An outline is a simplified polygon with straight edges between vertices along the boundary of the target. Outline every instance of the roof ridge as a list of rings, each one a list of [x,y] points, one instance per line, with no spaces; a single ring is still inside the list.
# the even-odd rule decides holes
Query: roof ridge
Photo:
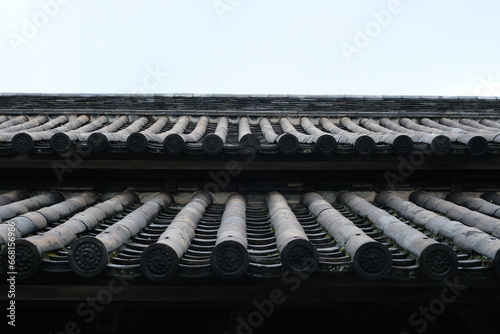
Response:
[[[369,100],[402,99],[445,99],[443,100],[454,99],[464,100],[471,99],[485,99],[489,100],[494,99],[500,99],[500,96],[463,95],[403,95],[351,94],[257,94],[253,93],[243,94],[211,93],[144,93],[146,94],[136,93],[133,94],[129,93],[38,93],[16,92],[4,92],[0,94],[0,98],[3,97],[27,96],[32,97],[135,97],[188,97],[198,98],[202,97],[207,98],[293,98],[337,99],[365,99]]]

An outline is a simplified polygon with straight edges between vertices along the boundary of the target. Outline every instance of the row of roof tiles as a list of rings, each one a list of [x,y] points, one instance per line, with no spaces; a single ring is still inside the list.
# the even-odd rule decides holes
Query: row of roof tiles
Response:
[[[463,96],[441,95],[381,95],[359,94],[243,94],[191,93],[165,93],[161,94],[157,93],[153,94],[98,94],[84,93],[80,94],[68,93],[25,93],[5,92],[0,94],[0,97],[17,97],[21,99],[26,97],[37,98],[50,98],[55,99],[59,97],[70,98],[97,98],[101,99],[111,97],[161,98],[178,97],[211,97],[220,98],[224,97],[243,98],[255,97],[284,98],[342,98],[365,99],[369,100],[376,99],[459,99],[463,100],[474,99],[483,99],[490,100],[499,98],[495,96],[483,96],[479,95]]]
[[[441,156],[453,153],[466,153],[477,156],[489,153],[500,153],[500,120],[477,118],[383,118],[275,117],[261,117],[153,116],[140,116],[46,115],[27,116],[0,115],[0,154],[55,153],[61,154],[72,150],[90,153],[115,152],[150,153],[165,153],[175,155],[181,153],[205,153],[211,155],[227,153],[253,154],[257,152],[291,154],[298,153],[319,153],[325,155],[340,153],[357,153],[363,155],[377,153],[409,154],[413,151],[425,151]]]
[[[403,279],[425,276],[435,280],[443,280],[457,275],[469,279],[487,278],[500,275],[500,193],[457,193],[441,194],[416,191],[407,196],[403,193],[387,191],[367,194],[344,191],[339,193],[315,192],[300,194],[284,194],[274,191],[258,195],[198,192],[190,195],[188,201],[180,203],[178,194],[125,192],[102,195],[92,191],[64,195],[55,191],[31,195],[24,191],[13,191],[0,195],[0,244],[3,248],[1,262],[4,273],[15,272],[20,280],[35,276],[41,271],[46,273],[73,272],[80,277],[93,277],[106,274],[145,278],[154,281],[164,281],[179,277],[203,277],[216,275],[224,279],[233,279],[244,276],[276,277],[287,271],[312,272],[317,271],[334,275],[358,275],[371,281],[388,277]]]

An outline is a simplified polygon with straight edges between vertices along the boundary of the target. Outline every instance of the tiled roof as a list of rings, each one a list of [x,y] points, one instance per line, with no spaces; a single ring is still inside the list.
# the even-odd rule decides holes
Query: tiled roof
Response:
[[[408,154],[412,152],[424,152],[439,156],[454,154],[464,154],[475,156],[500,153],[500,119],[486,119],[479,115],[475,118],[390,118],[381,113],[378,118],[332,117],[288,117],[246,117],[171,115],[120,115],[113,116],[105,115],[0,115],[0,154],[11,156],[33,153],[38,154],[57,153],[62,154],[72,150],[88,154],[111,153],[142,153],[176,155],[183,153],[215,155],[224,154],[237,154],[250,155],[256,153],[268,154],[281,153],[286,155],[297,154],[318,154],[325,156],[344,154],[368,155],[375,154]]]
[[[297,331],[295,319],[303,319],[303,331],[335,328],[349,332],[399,331],[413,325],[417,312],[428,310],[444,315],[431,325],[442,324],[441,331],[468,328],[460,321],[467,312],[482,325],[486,320],[496,328],[500,266],[500,183],[498,176],[500,145],[500,99],[493,97],[249,95],[195,95],[0,94],[0,256],[0,276],[16,278],[16,306],[33,307],[28,323],[44,324],[45,332],[76,331],[107,330],[120,323],[120,332],[136,332],[160,322],[184,321],[190,329],[215,332],[244,332],[236,327],[246,318],[253,327],[256,313],[265,323],[258,331],[273,322],[270,332]],[[273,301],[278,291],[287,305],[272,304],[274,312],[255,313]],[[81,315],[81,310],[96,311],[94,321]],[[229,326],[218,324],[216,318],[229,320]],[[3,285],[5,300],[8,296],[9,283]],[[392,320],[379,322],[389,314]],[[454,318],[447,317],[460,307]]]
[[[477,155],[500,152],[500,100],[492,97],[386,96],[347,96],[269,95],[204,95],[184,94],[162,95],[6,94],[0,94],[0,154],[9,156],[31,153],[63,153],[73,149],[88,153],[151,153],[155,154],[204,153],[210,155],[238,153],[247,155],[255,153],[318,153],[323,155],[388,153],[407,154],[413,151],[425,151],[441,156],[451,153]]]
[[[443,280],[455,276],[478,280],[500,275],[500,195],[496,193],[437,193],[418,191],[410,192],[329,192],[285,193],[273,191],[252,194],[199,192],[186,194],[122,192],[100,194],[92,191],[72,193],[11,191],[0,195],[0,212],[3,222],[0,226],[0,241],[4,246],[1,262],[4,272],[16,271],[18,279],[36,278],[41,273],[55,277],[62,272],[71,272],[84,278],[102,275],[119,275],[131,277],[144,277],[148,280],[163,281],[179,277],[201,278],[216,275],[227,281],[241,276],[262,277],[277,277],[287,270],[310,273],[319,272],[332,276],[332,283],[338,275],[357,275],[369,280],[391,279],[406,280],[425,276],[435,280]],[[9,266],[9,239],[15,233],[15,268]]]

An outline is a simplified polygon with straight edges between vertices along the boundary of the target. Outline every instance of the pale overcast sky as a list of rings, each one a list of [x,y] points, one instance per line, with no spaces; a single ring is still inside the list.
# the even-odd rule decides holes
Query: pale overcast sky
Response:
[[[30,93],[160,93],[237,94],[339,94],[362,95],[500,95],[500,0],[373,0],[361,1],[313,0],[309,1],[281,0],[154,0],[141,1],[121,0],[46,0],[38,1],[0,0],[0,92]]]

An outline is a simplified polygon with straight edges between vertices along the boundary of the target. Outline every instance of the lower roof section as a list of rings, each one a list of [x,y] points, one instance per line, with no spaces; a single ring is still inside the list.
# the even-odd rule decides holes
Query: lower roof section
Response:
[[[497,282],[500,268],[500,194],[487,192],[441,192],[411,191],[355,192],[348,191],[290,192],[269,191],[256,193],[212,193],[200,191],[191,193],[138,193],[131,191],[100,193],[91,190],[67,192],[51,191],[31,193],[21,190],[12,190],[0,195],[0,236],[3,274],[14,273],[19,281],[58,284],[70,278],[92,283],[96,278],[113,277],[165,284],[211,279],[232,282],[243,279],[279,279],[289,274],[326,276],[332,285],[350,278],[382,285],[418,280],[443,281],[457,277],[474,282]]]

